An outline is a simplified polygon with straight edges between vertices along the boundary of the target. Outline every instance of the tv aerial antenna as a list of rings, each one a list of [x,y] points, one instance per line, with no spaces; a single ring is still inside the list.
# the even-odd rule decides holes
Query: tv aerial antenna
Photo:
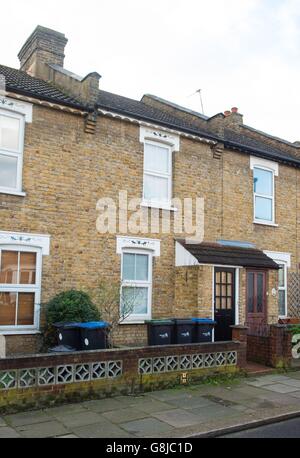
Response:
[[[204,111],[204,107],[202,93],[202,89],[199,89],[194,92],[194,93],[189,96],[190,97],[195,96],[193,95],[198,94],[200,99],[201,109],[201,111],[203,115],[205,114]]]

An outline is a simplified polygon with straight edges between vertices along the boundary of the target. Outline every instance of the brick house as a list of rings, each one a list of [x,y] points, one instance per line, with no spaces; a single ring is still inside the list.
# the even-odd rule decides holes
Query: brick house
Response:
[[[0,333],[5,335],[8,354],[38,352],[40,332],[44,315],[40,305],[59,292],[74,288],[93,288],[101,280],[119,283],[128,296],[136,297],[133,312],[119,328],[117,343],[138,345],[147,343],[146,320],[151,318],[212,317],[217,321],[215,340],[231,340],[231,325],[246,323],[276,323],[279,317],[288,317],[297,313],[299,290],[300,143],[290,143],[244,125],[242,115],[235,108],[210,118],[151,95],[146,95],[138,101],[102,91],[98,72],[82,78],[64,68],[64,53],[67,40],[63,34],[38,26],[19,52],[20,70],[0,65],[3,86],[0,101]],[[117,224],[107,233],[99,232],[99,200],[104,198],[119,203],[120,191],[127,192],[127,200],[140,199],[140,216],[162,224],[134,232],[124,221],[134,210],[117,204]],[[174,202],[180,204],[185,199],[203,199],[202,237],[197,241],[189,232],[175,230],[175,221],[181,213]],[[163,225],[169,220],[171,230],[163,230]]]

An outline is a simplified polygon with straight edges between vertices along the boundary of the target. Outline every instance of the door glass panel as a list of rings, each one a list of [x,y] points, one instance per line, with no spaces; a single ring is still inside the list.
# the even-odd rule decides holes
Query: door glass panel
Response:
[[[228,297],[232,297],[232,285],[228,285],[227,290],[227,295]]]
[[[257,313],[263,313],[264,297],[264,275],[260,273],[258,273],[257,276]]]
[[[219,283],[220,285],[221,281],[221,274],[222,273],[218,272],[216,274],[216,283]]]
[[[219,310],[220,310],[221,306],[221,301],[220,297],[217,297],[216,300],[216,309]]]
[[[254,313],[254,274],[252,273],[248,273],[247,278],[247,307],[248,313]]]
[[[19,293],[18,300],[18,314],[17,325],[22,326],[30,326],[34,325],[34,307],[35,297],[34,293]]]
[[[232,300],[233,299],[229,298],[227,300],[227,309],[230,310],[232,309]]]
[[[20,284],[24,285],[27,284],[35,284],[36,282],[36,253],[29,253],[21,252],[20,255]]]
[[[4,251],[4,249],[1,253],[1,262],[0,279],[0,283],[3,284],[17,284],[18,282],[18,252],[16,251]]]
[[[16,308],[17,294],[15,293],[9,293],[3,292],[1,293],[0,294],[0,326],[15,326],[16,322]]]
[[[228,284],[232,284],[233,278],[233,277],[232,273],[228,273],[227,276],[227,282]]]
[[[227,299],[226,298],[222,298],[222,309],[225,310],[227,309]]]
[[[222,283],[225,284],[226,284],[227,280],[227,276],[226,272],[223,272],[222,275]]]
[[[216,287],[216,296],[220,296],[221,294],[221,286],[217,284]]]
[[[222,285],[222,296],[224,297],[225,296],[226,298],[227,294],[227,288],[225,284],[223,287]]]

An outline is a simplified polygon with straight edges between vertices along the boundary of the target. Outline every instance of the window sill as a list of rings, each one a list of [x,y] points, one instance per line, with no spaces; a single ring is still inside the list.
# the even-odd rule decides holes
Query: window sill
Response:
[[[6,336],[10,336],[27,335],[37,335],[41,334],[41,332],[37,330],[1,330],[0,328],[0,335]]]
[[[147,320],[136,320],[132,320],[124,321],[121,323],[120,324],[121,326],[130,325],[145,325],[146,323],[146,321],[149,320],[151,320],[151,318],[148,318]]]
[[[26,193],[24,192],[20,192],[14,191],[4,190],[0,188],[0,194],[9,195],[17,196],[22,197],[26,197]]]
[[[179,211],[178,210],[177,208],[171,206],[171,205],[148,202],[145,202],[145,201],[141,203],[141,207],[158,209],[175,212]]]
[[[274,223],[259,221],[254,220],[253,223],[253,224],[258,225],[260,225],[272,227],[279,227],[279,225]]]

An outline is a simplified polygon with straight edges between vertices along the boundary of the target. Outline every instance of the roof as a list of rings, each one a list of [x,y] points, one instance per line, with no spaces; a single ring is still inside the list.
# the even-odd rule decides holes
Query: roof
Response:
[[[200,264],[234,266],[253,268],[261,268],[266,269],[279,270],[278,264],[271,259],[262,251],[255,248],[238,247],[221,245],[220,243],[212,243],[190,244],[183,241],[178,241],[185,249],[197,259]]]
[[[159,125],[186,133],[218,142],[224,142],[226,148],[235,149],[243,152],[300,167],[300,159],[295,155],[286,153],[283,149],[271,147],[267,142],[259,141],[249,136],[234,131],[229,129],[225,129],[223,137],[208,128],[205,128],[205,118],[200,114],[154,96],[150,96],[165,104],[172,106],[180,111],[184,111],[203,120],[204,126],[199,127],[199,122],[187,119],[174,113],[170,113],[161,108],[161,109],[153,107],[143,102],[101,90],[99,90],[99,95],[97,105],[98,108],[117,113],[139,120]],[[0,65],[0,75],[4,75],[7,91],[37,99],[64,105],[83,110],[89,110],[93,109],[80,101],[69,95],[55,85],[38,78],[32,77],[23,71]],[[79,80],[81,78],[70,72],[65,72]]]
[[[232,148],[240,149],[247,152],[261,156],[265,156],[266,158],[288,163],[292,165],[300,166],[300,160],[280,149],[274,147],[267,143],[265,143],[254,138],[228,129],[224,129],[224,138],[225,146]]]
[[[148,97],[159,102],[176,109],[199,118],[206,121],[207,119],[208,121],[209,117],[203,114],[187,108],[157,96],[150,94],[145,94],[144,97]]]
[[[53,85],[38,78],[34,78],[23,71],[0,65],[0,75],[4,75],[7,91],[13,92],[31,97],[40,99],[55,103],[59,103],[76,108],[84,108],[83,104],[74,98],[66,94],[61,90],[57,88]]]
[[[190,121],[188,121],[167,112],[162,109],[155,108],[141,101],[139,101],[125,97],[101,90],[100,91],[97,105],[100,108],[113,111],[142,120],[153,122],[177,129],[196,135],[201,135],[208,138],[216,139],[217,136],[207,129],[200,129],[198,123]]]

